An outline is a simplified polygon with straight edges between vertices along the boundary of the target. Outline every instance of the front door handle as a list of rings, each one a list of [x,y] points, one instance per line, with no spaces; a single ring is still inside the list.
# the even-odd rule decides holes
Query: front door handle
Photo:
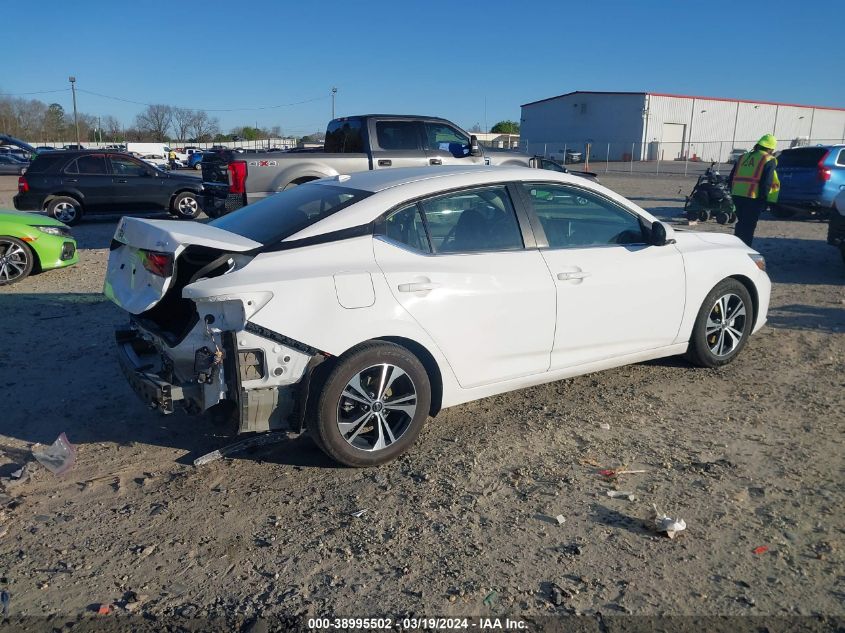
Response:
[[[441,284],[436,282],[415,282],[411,283],[398,284],[398,290],[401,292],[419,292],[430,291],[441,286]]]
[[[378,166],[388,167],[392,165],[392,161],[388,159],[382,159],[378,160]]]
[[[117,183],[127,183],[127,180],[125,179],[119,179],[118,178]]]
[[[78,183],[78,179],[66,179],[66,182],[73,183]]]
[[[431,158],[430,161],[430,165],[442,165],[442,159],[436,158]]]
[[[557,274],[557,279],[565,281],[570,280],[581,280],[591,276],[591,273],[582,271],[576,272],[562,272]]]

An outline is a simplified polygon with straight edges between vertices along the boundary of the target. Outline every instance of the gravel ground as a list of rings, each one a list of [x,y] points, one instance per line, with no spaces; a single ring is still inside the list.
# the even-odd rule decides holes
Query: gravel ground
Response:
[[[191,459],[226,442],[225,431],[205,419],[154,415],[139,403],[121,375],[113,353],[112,330],[125,316],[100,295],[114,217],[77,226],[82,261],[72,269],[42,273],[0,292],[0,383],[6,392],[0,422],[0,476],[6,476],[30,458],[32,443],[51,443],[62,430],[79,449],[75,468],[58,478],[31,461],[28,481],[6,484],[0,526],[0,588],[10,593],[10,615],[47,617],[55,626],[94,619],[95,604],[113,604],[114,614],[141,613],[148,619],[305,615],[463,615],[536,618],[555,614],[614,615],[740,615],[840,617],[845,616],[843,558],[843,428],[845,404],[845,272],[837,252],[824,243],[826,224],[811,220],[761,221],[755,246],[766,256],[774,286],[768,324],[730,367],[706,371],[673,359],[636,365],[515,392],[449,409],[429,421],[412,451],[392,464],[369,470],[338,469],[304,437],[195,469]],[[665,219],[677,216],[692,178],[607,175],[601,181]],[[672,541],[651,530],[652,505],[687,522],[688,530]],[[0,207],[9,206],[16,179],[0,177]],[[607,478],[599,470],[624,468],[647,472]],[[611,490],[632,492],[635,499],[609,497]],[[703,230],[728,230],[708,222]]]

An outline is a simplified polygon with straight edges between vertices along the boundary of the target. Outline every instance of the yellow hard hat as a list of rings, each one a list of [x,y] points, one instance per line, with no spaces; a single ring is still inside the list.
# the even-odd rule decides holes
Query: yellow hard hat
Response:
[[[777,139],[771,134],[766,134],[761,137],[757,143],[761,147],[772,150],[775,150],[777,146]]]

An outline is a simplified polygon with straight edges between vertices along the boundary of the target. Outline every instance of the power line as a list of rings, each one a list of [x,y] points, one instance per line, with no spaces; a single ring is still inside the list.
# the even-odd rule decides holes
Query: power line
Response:
[[[322,96],[291,103],[266,106],[241,108],[212,109],[206,108],[195,108],[209,112],[228,112],[251,111],[257,111],[275,109],[305,104],[329,99],[329,96]],[[150,103],[137,101],[103,94],[79,88],[76,91],[99,97],[143,106],[147,106],[156,105]]]
[[[0,96],[23,96],[41,94],[55,93],[64,92],[68,92],[70,89],[59,89],[55,90],[48,90],[28,92],[16,93],[0,93]]]

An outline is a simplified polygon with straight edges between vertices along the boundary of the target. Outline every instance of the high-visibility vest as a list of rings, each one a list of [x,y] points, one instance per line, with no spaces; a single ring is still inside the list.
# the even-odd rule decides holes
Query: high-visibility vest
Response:
[[[777,160],[771,154],[757,150],[754,150],[743,155],[738,161],[731,188],[732,195],[755,199],[759,198],[759,187],[764,167],[771,160]],[[767,196],[767,201],[773,203],[777,201],[780,188],[780,183],[776,170],[773,175],[772,184]]]

